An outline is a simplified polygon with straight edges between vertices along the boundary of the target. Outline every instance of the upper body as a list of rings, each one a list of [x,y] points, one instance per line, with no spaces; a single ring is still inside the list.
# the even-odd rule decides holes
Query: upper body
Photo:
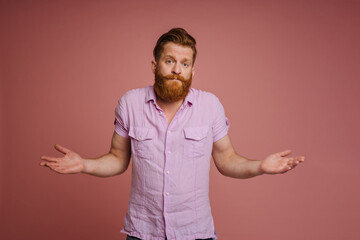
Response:
[[[223,175],[236,178],[247,178],[265,174],[274,174],[285,173],[304,161],[304,156],[289,157],[291,150],[277,152],[260,161],[252,160],[237,154],[227,133],[228,126],[222,106],[214,95],[190,88],[195,71],[194,64],[196,55],[195,40],[183,29],[177,28],[171,30],[160,37],[154,49],[154,58],[152,62],[152,70],[155,76],[155,86],[131,91],[121,99],[116,110],[116,126],[113,136],[109,153],[94,159],[84,159],[78,154],[59,145],[55,145],[56,149],[65,155],[60,158],[43,156],[40,164],[60,173],[85,173],[102,177],[118,175],[127,170],[132,156],[133,164],[132,185],[128,211],[125,221],[125,232],[147,239],[164,239],[165,234],[169,239],[190,239],[215,237],[208,196],[209,166],[211,155],[217,168]]]
[[[168,239],[195,239],[216,238],[213,221],[211,214],[209,196],[209,178],[210,160],[212,152],[213,144],[227,135],[228,125],[224,110],[217,97],[212,94],[194,89],[191,89],[169,124],[164,112],[156,102],[156,95],[152,86],[146,88],[129,91],[121,98],[115,112],[116,113],[115,130],[118,135],[131,140],[132,160],[132,180],[129,204],[123,231],[128,234],[145,240],[156,239],[164,239],[166,234]]]

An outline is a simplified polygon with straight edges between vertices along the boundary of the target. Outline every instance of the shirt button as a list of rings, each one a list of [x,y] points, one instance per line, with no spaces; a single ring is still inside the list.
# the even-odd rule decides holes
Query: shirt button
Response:
[[[169,149],[168,153],[171,154],[171,151]]]
[[[167,214],[169,213],[165,213],[165,216],[169,215]]]
[[[168,197],[169,193],[169,192],[167,192],[166,194]]]
[[[169,129],[168,131],[169,135],[171,132]]]
[[[163,233],[164,233],[164,230],[160,231]]]
[[[171,173],[169,172],[171,171],[166,171],[167,174]]]
[[[138,136],[138,140],[141,140],[143,138],[139,137]]]

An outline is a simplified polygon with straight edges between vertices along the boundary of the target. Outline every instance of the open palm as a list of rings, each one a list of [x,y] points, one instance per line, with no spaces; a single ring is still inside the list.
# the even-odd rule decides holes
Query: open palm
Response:
[[[83,171],[85,166],[84,164],[84,160],[76,153],[68,149],[57,144],[56,143],[55,148],[55,149],[64,154],[64,156],[59,158],[52,157],[46,156],[42,156],[41,159],[45,161],[40,163],[41,166],[45,166],[48,167],[56,172],[65,174],[66,173],[79,173]]]
[[[273,174],[284,173],[292,169],[305,160],[304,156],[291,157],[287,157],[290,153],[291,155],[291,150],[286,150],[284,151],[269,155],[268,157],[263,160],[260,166],[261,170],[265,173],[269,174]]]

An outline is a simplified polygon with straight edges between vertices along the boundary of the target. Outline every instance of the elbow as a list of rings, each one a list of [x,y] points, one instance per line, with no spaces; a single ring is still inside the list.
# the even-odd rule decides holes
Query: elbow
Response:
[[[215,161],[215,165],[220,174],[224,175],[222,176],[230,177],[230,175],[228,169],[227,169],[228,167],[226,163],[226,161],[215,160],[214,163]]]
[[[232,174],[234,170],[233,168],[232,157],[234,155],[230,154],[226,154],[228,155],[221,154],[223,155],[214,155],[213,157],[215,165],[218,171],[224,176],[229,177],[233,177]]]
[[[111,151],[110,153],[113,157],[113,161],[114,165],[113,164],[114,175],[120,175],[126,171],[128,169],[130,160],[130,156],[126,156],[119,154],[115,151]]]
[[[129,162],[121,164],[121,167],[120,165],[119,170],[117,174],[115,175],[120,175],[124,173],[128,168],[129,164]]]

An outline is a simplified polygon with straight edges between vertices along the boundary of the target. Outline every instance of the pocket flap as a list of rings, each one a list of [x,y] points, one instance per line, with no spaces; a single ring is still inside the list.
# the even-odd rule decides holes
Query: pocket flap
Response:
[[[185,138],[199,141],[200,140],[204,139],[207,136],[208,132],[208,127],[206,126],[202,126],[204,127],[190,127],[184,128],[184,130]]]
[[[130,137],[135,139],[139,141],[141,141],[151,139],[153,138],[153,129],[149,128],[137,127],[130,127],[129,130],[129,135]]]

